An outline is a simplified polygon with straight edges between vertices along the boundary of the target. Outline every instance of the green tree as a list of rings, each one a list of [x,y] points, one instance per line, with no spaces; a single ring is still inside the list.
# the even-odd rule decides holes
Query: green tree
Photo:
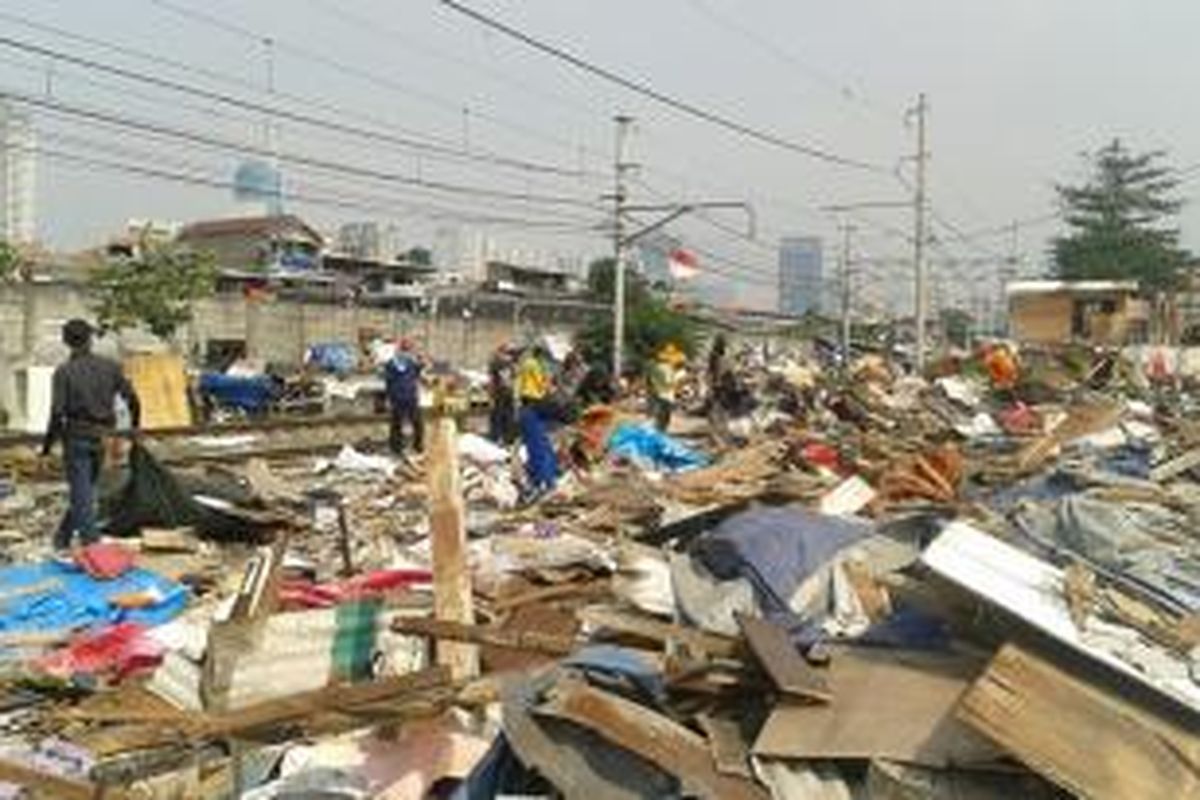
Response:
[[[14,280],[22,276],[28,269],[27,261],[19,249],[7,241],[0,239],[0,282],[6,282]]]
[[[1053,241],[1053,261],[1057,275],[1065,279],[1102,279],[1137,280],[1146,289],[1161,291],[1173,289],[1188,254],[1179,247],[1179,232],[1172,222],[1183,203],[1174,195],[1179,182],[1175,171],[1163,163],[1165,153],[1157,151],[1136,154],[1129,151],[1119,139],[1084,157],[1092,171],[1088,182],[1080,186],[1058,185],[1056,189],[1069,232]]]
[[[946,338],[950,343],[960,347],[966,348],[970,346],[971,330],[973,323],[973,317],[967,312],[960,309],[949,308],[941,311],[941,322]]]
[[[691,318],[671,307],[665,298],[653,290],[642,275],[633,270],[627,270],[625,285],[626,315],[626,359],[630,368],[642,372],[662,347],[673,342],[689,355],[695,351],[696,329]],[[578,341],[591,358],[607,364],[612,360],[613,317],[609,314],[603,314],[595,319],[579,333]],[[590,263],[588,274],[588,295],[596,303],[612,304],[615,294],[615,263],[613,258],[603,258]]]
[[[193,303],[214,293],[217,273],[213,256],[209,253],[197,253],[173,243],[164,243],[142,238],[137,256],[109,258],[92,273],[89,282],[95,301],[93,309],[101,326],[116,331],[142,325],[159,339],[170,340],[178,328],[193,319]]]
[[[432,251],[424,247],[412,247],[407,251],[406,256],[409,263],[419,266],[431,266],[432,262]]]

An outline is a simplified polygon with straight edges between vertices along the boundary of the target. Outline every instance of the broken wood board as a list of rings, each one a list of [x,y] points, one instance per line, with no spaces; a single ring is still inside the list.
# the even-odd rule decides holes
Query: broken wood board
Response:
[[[127,793],[120,789],[107,789],[87,781],[64,777],[47,772],[22,763],[0,758],[0,782],[12,783],[31,790],[34,797],[46,797],[58,800],[90,800],[101,797],[114,799],[128,797]]]
[[[933,769],[879,759],[870,761],[865,781],[865,794],[871,800],[1014,800],[1062,800],[1062,794],[1055,786],[1035,773],[1017,769],[1005,769],[996,771],[947,769]]]
[[[669,640],[684,645],[695,654],[726,658],[737,656],[740,644],[734,639],[693,628],[672,624],[647,616],[629,613],[605,607],[594,606],[580,609],[576,613],[580,621],[589,627],[606,629],[614,633],[627,635],[665,645]]]
[[[457,423],[451,415],[440,415],[433,419],[427,466],[430,519],[430,533],[434,579],[434,615],[438,620],[468,624],[474,623],[472,585],[466,538],[466,515],[458,453]],[[479,649],[473,645],[452,641],[436,643],[437,663],[449,666],[455,679],[465,679],[478,675],[480,671]]]
[[[507,686],[501,703],[504,734],[521,762],[544,776],[564,798],[592,798],[608,800],[639,800],[678,795],[678,781],[637,754],[622,750],[590,730],[563,719],[533,715],[532,707],[539,696],[543,681],[536,678],[528,682],[520,682]]]
[[[855,759],[886,758],[931,766],[993,763],[1003,755],[992,744],[953,717],[953,708],[983,666],[979,660],[959,655],[912,651],[839,649],[834,652],[828,673],[834,700],[828,704],[781,703],[771,712],[752,749],[756,756],[805,759]]]
[[[785,630],[766,621],[737,613],[737,621],[750,646],[751,651],[762,665],[779,691],[792,696],[819,702],[828,702],[833,699],[825,674],[809,664],[802,658]]]
[[[708,740],[715,768],[721,774],[752,778],[749,743],[744,733],[739,720],[713,714],[699,714],[696,719]]]
[[[203,716],[199,727],[201,736],[215,737],[239,734],[294,719],[307,717],[323,710],[342,711],[386,701],[393,703],[407,694],[417,695],[450,685],[450,675],[444,667],[434,667],[422,671],[367,683],[330,686],[319,690],[301,693],[268,701],[227,713]]]
[[[141,529],[139,544],[142,551],[172,552],[181,553],[195,553],[199,548],[199,542],[194,529],[190,527],[174,528],[155,528],[147,527]]]
[[[715,800],[767,800],[767,793],[751,781],[737,776],[723,775],[716,771],[707,743],[701,736],[665,716],[632,701],[591,687],[581,680],[568,678],[560,681],[549,691],[547,701],[535,708],[535,713],[568,720],[594,731],[607,740],[647,759],[679,779],[688,793]]]
[[[124,371],[138,396],[141,407],[141,427],[145,430],[156,430],[188,427],[193,423],[188,398],[188,385],[182,356],[168,353],[145,353],[128,356],[123,363]]]
[[[1103,640],[1081,633],[1074,623],[1064,594],[1065,580],[1063,571],[965,523],[955,521],[922,554],[922,561],[934,571],[971,593],[985,599],[1079,652],[1196,711],[1200,711],[1200,687],[1190,679],[1188,661],[1151,641],[1140,642],[1141,652],[1169,668],[1155,674],[1118,656],[1117,645],[1104,646]],[[1102,624],[1107,632],[1135,630],[1089,619],[1089,631]],[[1130,651],[1122,642],[1120,652]]]
[[[390,625],[393,631],[412,636],[424,636],[444,640],[484,644],[515,650],[527,650],[554,656],[568,655],[576,649],[578,642],[574,637],[558,635],[540,631],[508,630],[427,618],[409,617],[395,617]]]
[[[1125,699],[1119,690],[1070,674],[1041,656],[1014,644],[1005,645],[965,696],[959,708],[959,717],[991,738],[1024,763],[1056,783],[1084,797],[1126,799],[1200,797],[1200,739],[1196,732]]]
[[[1156,466],[1150,470],[1149,479],[1157,484],[1170,479],[1182,473],[1200,466],[1200,448],[1196,448]]]

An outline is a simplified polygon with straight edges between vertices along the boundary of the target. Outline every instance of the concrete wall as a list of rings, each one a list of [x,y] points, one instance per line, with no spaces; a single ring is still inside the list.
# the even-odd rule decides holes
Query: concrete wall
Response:
[[[463,300],[442,299],[431,312],[407,312],[383,308],[278,301],[254,303],[239,295],[223,295],[196,303],[193,321],[178,336],[180,349],[195,361],[201,357],[209,339],[245,339],[251,355],[271,361],[298,362],[310,344],[334,341],[357,342],[360,330],[370,329],[386,336],[410,336],[433,358],[449,360],[457,366],[483,369],[492,351],[501,343],[546,334],[574,334],[598,311],[573,305],[532,304],[501,298],[473,302],[465,314]],[[67,355],[59,340],[61,324],[72,317],[92,318],[88,298],[82,287],[72,283],[0,285],[0,407],[15,409],[14,370],[30,364],[56,364]],[[162,349],[163,345],[143,332],[131,331],[97,346],[101,352]]]

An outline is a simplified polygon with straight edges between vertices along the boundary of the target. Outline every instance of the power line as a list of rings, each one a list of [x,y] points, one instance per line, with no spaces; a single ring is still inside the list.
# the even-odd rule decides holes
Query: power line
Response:
[[[380,198],[356,197],[342,193],[328,193],[321,195],[289,191],[288,198],[299,203],[360,211],[393,211],[398,208],[407,209],[418,215],[433,219],[447,219],[493,226],[568,232],[573,234],[595,232],[569,223],[477,214]],[[9,144],[4,149],[28,152],[55,160],[146,178],[193,186],[229,190],[236,188],[236,183],[226,179],[104,159],[57,149]]]
[[[500,200],[568,206],[592,209],[596,207],[596,201],[560,195],[547,195],[502,190],[437,181],[322,159],[293,152],[283,151],[233,141],[205,134],[74,105],[0,88],[0,97],[7,97],[25,104],[62,114],[86,119],[140,132],[234,152],[258,155],[265,157],[275,155],[291,163],[378,181],[405,185],[427,190],[455,194],[463,194]]]
[[[795,153],[836,165],[885,174],[885,169],[877,165],[847,157],[819,148],[799,143],[772,133],[763,131],[657,90],[644,82],[625,77],[609,69],[592,63],[563,49],[547,43],[454,0],[439,0],[443,5],[511,38],[583,71],[693,117],[749,138]]]
[[[469,151],[325,119],[283,108],[279,108],[223,93],[69,54],[62,51],[6,37],[0,35],[0,45],[83,68],[102,72],[129,80],[235,107],[273,117],[328,130],[333,130],[377,142],[383,142],[410,149],[470,161],[478,161],[531,172],[571,177],[582,177],[584,173],[578,170],[475,151]]]
[[[815,67],[795,55],[770,38],[741,23],[736,17],[716,11],[707,0],[687,0],[694,10],[714,23],[723,31],[732,31],[778,59],[803,72],[815,81],[830,90],[845,102],[893,122],[897,121],[898,116],[884,109],[878,107],[848,85],[822,70]]]
[[[543,100],[572,107],[578,113],[592,118],[600,114],[597,110],[569,95],[532,86],[526,81],[508,75],[497,69],[446,52],[431,46],[421,38],[408,35],[403,29],[355,14],[348,10],[345,3],[332,4],[326,0],[308,0],[308,5],[331,19],[393,44],[397,41],[403,41],[406,47],[440,61],[456,65],[487,76],[496,82]],[[548,134],[540,134],[541,138],[571,147],[576,145]]]
[[[325,52],[308,48],[271,36],[266,36],[251,29],[196,9],[166,0],[149,0],[152,5],[189,20],[259,44],[268,40],[277,51],[290,53],[308,63],[317,63],[339,73],[381,88],[418,98],[431,105],[441,108],[457,117],[466,112],[471,116],[485,120],[523,135],[548,141],[563,147],[574,148],[575,143],[539,131],[521,123],[476,110],[463,103],[452,100],[329,56]],[[337,16],[345,22],[348,18],[340,10]]]
[[[133,47],[78,33],[6,12],[0,10],[0,18],[29,29],[49,34],[75,42],[83,43],[103,50],[194,75],[216,82],[261,93],[265,90],[261,83],[226,73],[141,50]],[[389,128],[395,128],[394,123],[314,97],[292,93],[276,88],[269,94],[274,98],[286,99],[296,103],[315,107],[346,117]],[[573,177],[596,177],[599,173],[588,173],[581,169]],[[439,143],[447,147],[453,147],[444,141]],[[487,151],[474,151],[478,154],[483,154]]]

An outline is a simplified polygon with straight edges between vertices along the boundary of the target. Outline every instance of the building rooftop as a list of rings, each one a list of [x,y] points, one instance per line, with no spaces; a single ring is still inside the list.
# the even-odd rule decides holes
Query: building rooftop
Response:
[[[1067,280],[1024,280],[1009,282],[1006,287],[1007,296],[1069,292],[1075,294],[1114,293],[1112,292],[1137,292],[1140,286],[1136,281],[1092,280],[1071,281]]]
[[[295,215],[268,215],[263,216],[227,218],[199,221],[185,225],[179,233],[179,238],[183,240],[230,236],[271,236],[302,230],[315,241],[322,242],[323,238],[320,233]]]

